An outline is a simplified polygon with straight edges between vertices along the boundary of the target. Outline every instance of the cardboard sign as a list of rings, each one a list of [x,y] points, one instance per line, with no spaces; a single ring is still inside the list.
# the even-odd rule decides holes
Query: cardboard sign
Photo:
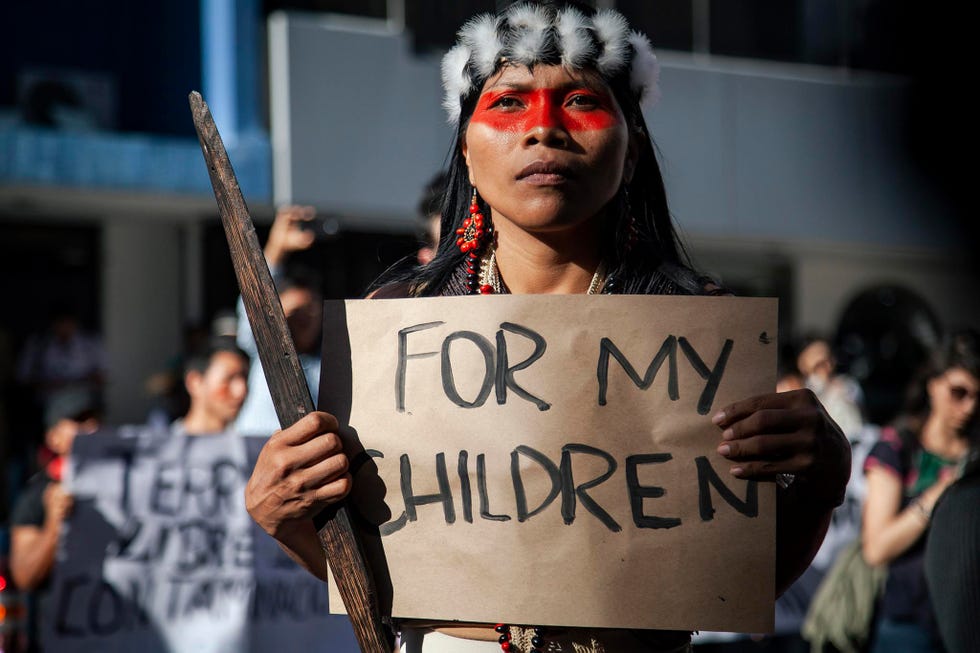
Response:
[[[384,605],[397,618],[611,628],[702,629],[758,632],[771,629],[774,593],[774,485],[741,481],[728,474],[731,464],[715,453],[721,434],[710,417],[727,403],[774,390],[776,354],[776,300],[723,297],[489,296],[474,297],[326,302],[320,406],[345,424],[355,481],[352,502],[368,541]]]
[[[62,541],[43,618],[45,650],[157,653],[298,650],[356,650],[356,643],[347,618],[328,616],[326,585],[296,566],[251,519],[244,509],[243,489],[265,438],[243,438],[230,435],[191,437],[146,429],[127,429],[76,438],[68,478],[76,502]]]

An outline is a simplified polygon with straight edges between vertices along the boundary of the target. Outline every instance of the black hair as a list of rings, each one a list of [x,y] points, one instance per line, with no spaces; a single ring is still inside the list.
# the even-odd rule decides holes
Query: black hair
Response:
[[[604,78],[624,115],[638,149],[638,159],[630,183],[624,183],[606,207],[606,227],[601,245],[608,272],[606,291],[636,294],[652,292],[658,282],[658,272],[665,274],[686,292],[695,293],[704,289],[707,280],[698,277],[690,270],[687,254],[675,230],[668,207],[664,184],[654,148],[636,95],[630,87],[630,66],[626,65],[612,78]],[[478,87],[461,99],[461,113],[450,155],[441,214],[440,241],[436,256],[429,264],[402,275],[384,275],[374,284],[375,288],[390,282],[410,282],[413,294],[427,296],[439,294],[461,266],[466,255],[457,249],[455,234],[468,212],[472,190],[461,146],[468,124],[481,92]],[[570,0],[539,0],[534,3],[553,15],[564,7],[573,7],[589,17],[596,15],[595,8]],[[560,52],[556,46],[539,62],[546,65],[560,65]],[[488,207],[480,199],[482,212],[489,217]],[[499,61],[494,74],[505,64]]]
[[[308,266],[298,264],[290,267],[289,272],[276,281],[277,292],[281,294],[289,290],[297,289],[309,291],[318,296],[322,295],[320,290],[322,283],[320,275],[313,269]]]
[[[441,214],[445,200],[447,186],[449,177],[447,171],[439,171],[426,185],[417,206],[417,212],[420,218],[424,220],[428,219],[431,215]]]
[[[907,393],[903,414],[897,421],[916,433],[924,423],[931,410],[927,388],[929,382],[952,369],[959,368],[971,374],[975,379],[980,380],[980,333],[973,329],[961,329],[950,333],[938,347],[934,349],[909,386]],[[976,437],[976,418],[968,428]]]
[[[217,336],[210,339],[206,346],[190,354],[184,364],[184,374],[194,371],[203,374],[207,371],[216,355],[222,352],[232,353],[241,357],[250,366],[250,358],[246,352],[239,347],[233,337],[223,336]]]

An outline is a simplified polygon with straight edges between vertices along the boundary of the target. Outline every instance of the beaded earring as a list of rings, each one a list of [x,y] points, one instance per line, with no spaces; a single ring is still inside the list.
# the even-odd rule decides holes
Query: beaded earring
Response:
[[[483,247],[486,237],[491,230],[485,226],[485,219],[479,207],[477,190],[474,186],[468,217],[464,219],[461,227],[456,230],[457,236],[456,243],[460,251],[466,255],[466,266],[467,284],[471,294],[487,294],[479,285],[479,253]]]

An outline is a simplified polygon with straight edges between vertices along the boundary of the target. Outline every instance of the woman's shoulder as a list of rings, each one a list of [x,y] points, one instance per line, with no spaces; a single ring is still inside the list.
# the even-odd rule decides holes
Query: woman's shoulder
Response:
[[[883,428],[877,442],[873,445],[866,458],[864,466],[865,472],[876,467],[883,467],[902,476],[907,473],[910,462],[911,456],[918,447],[918,440],[911,431],[900,425],[891,425]]]

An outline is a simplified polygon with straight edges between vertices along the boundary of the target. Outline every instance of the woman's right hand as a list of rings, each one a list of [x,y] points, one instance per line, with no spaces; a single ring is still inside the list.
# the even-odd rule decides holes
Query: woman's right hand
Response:
[[[343,499],[350,492],[352,481],[348,469],[348,458],[343,452],[337,421],[332,415],[322,412],[314,412],[305,416],[291,426],[273,434],[262,448],[245,490],[246,509],[254,520],[268,533],[282,543],[288,541],[293,534],[310,530],[310,519],[324,508]]]

